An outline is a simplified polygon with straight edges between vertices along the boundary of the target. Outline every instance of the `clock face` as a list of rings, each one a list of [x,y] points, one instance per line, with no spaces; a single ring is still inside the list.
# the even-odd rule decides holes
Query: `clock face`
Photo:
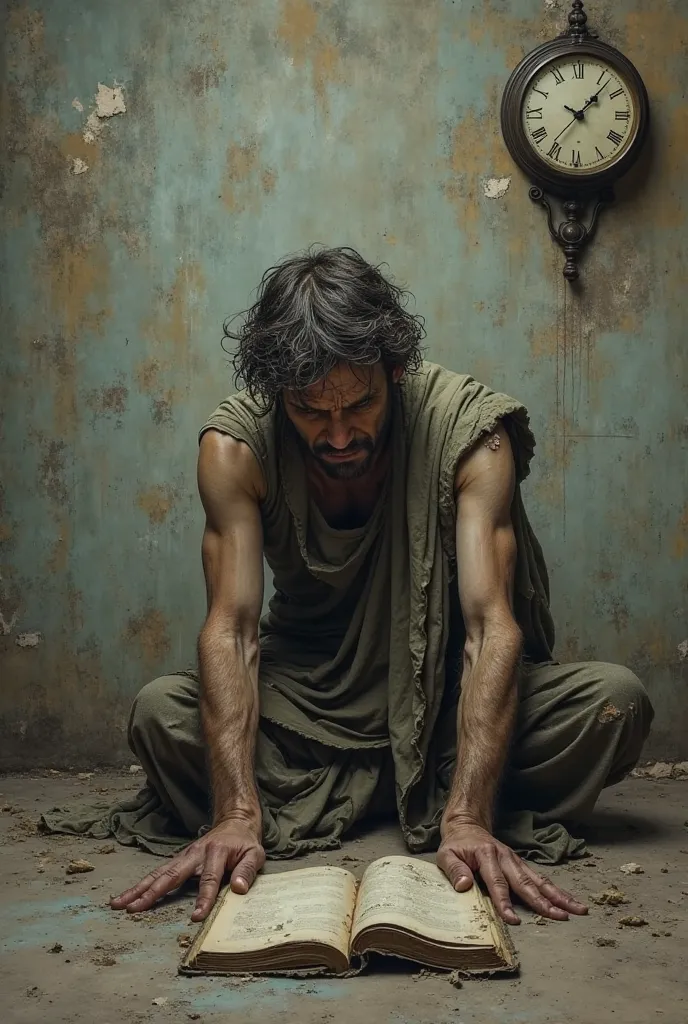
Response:
[[[552,168],[571,174],[597,173],[612,166],[628,148],[637,133],[639,117],[631,88],[615,68],[601,59],[581,53],[562,57],[549,62],[539,69],[526,88],[521,109],[522,123],[526,139],[539,158]]]

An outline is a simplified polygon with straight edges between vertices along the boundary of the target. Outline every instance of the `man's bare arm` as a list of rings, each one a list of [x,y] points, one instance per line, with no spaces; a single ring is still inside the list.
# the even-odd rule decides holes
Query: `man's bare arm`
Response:
[[[513,615],[512,600],[516,547],[510,512],[515,486],[514,464],[508,438],[502,427],[488,441],[478,445],[457,472],[458,509],[456,531],[456,544],[460,598],[466,632],[458,721],[457,767],[445,817],[449,821],[466,817],[491,831],[494,800],[510,743],[517,707],[517,672],[521,651],[521,635]]]
[[[490,437],[479,443],[459,467],[456,483],[458,500],[456,539],[460,597],[466,630],[466,637],[457,726],[458,736],[457,766],[441,824],[442,841],[436,860],[456,889],[462,891],[471,887],[474,873],[479,871],[502,918],[512,924],[520,923],[510,899],[510,889],[541,915],[564,921],[569,913],[586,914],[586,907],[545,878],[492,835],[494,805],[499,781],[508,755],[518,704],[518,676],[522,638],[513,614],[513,582],[516,557],[516,543],[511,520],[511,508],[516,480],[509,437],[501,425]]]
[[[207,745],[213,797],[213,824],[241,817],[260,835],[261,816],[254,774],[254,759],[258,717],[259,620],[263,596],[263,542],[259,503],[263,485],[260,470],[252,452],[243,443],[210,430],[201,441],[198,468],[199,491],[206,514],[202,553],[208,600],[208,614],[198,641],[201,688],[200,704],[203,729]]]
[[[199,491],[207,515],[202,551],[208,598],[208,615],[199,639],[201,678],[201,717],[209,754],[214,806],[213,828],[166,863],[148,874],[137,884],[110,901],[113,909],[135,912],[146,910],[195,875],[201,878],[192,920],[204,920],[214,905],[225,872],[231,872],[230,883],[234,892],[247,893],[265,859],[261,838],[262,824],[254,773],[254,756],[258,718],[258,625],[263,593],[262,535],[260,513],[263,483],[258,463],[246,445],[211,430],[201,440],[198,468]]]

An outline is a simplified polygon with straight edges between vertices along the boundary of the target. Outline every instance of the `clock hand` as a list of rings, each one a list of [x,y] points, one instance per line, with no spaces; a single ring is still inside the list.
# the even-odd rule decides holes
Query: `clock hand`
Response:
[[[554,139],[553,142],[557,142],[560,136],[564,134],[571,125],[576,121],[581,119],[583,119],[579,117],[580,112],[576,112],[576,116],[562,129]]]
[[[581,111],[583,112],[594,102],[598,102],[598,99],[602,91],[605,89],[609,82],[605,82],[603,86],[586,102]]]
[[[579,111],[574,111],[569,107],[565,105],[565,109],[566,109],[574,113],[574,117],[560,132],[553,141],[556,142],[561,135],[565,133],[568,128],[577,120],[584,120],[584,112],[592,103],[597,102],[600,94],[607,86],[608,82],[605,82],[603,86],[599,89],[597,93],[590,97]]]

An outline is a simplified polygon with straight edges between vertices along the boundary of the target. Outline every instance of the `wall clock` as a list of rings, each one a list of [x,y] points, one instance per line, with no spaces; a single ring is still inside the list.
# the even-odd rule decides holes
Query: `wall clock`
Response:
[[[533,183],[528,195],[546,209],[549,231],[566,256],[563,276],[573,282],[579,275],[578,262],[582,250],[593,237],[601,208],[613,200],[613,184],[628,171],[639,155],[649,129],[649,103],[643,80],[631,61],[615,48],[600,41],[588,28],[582,0],[573,0],[568,29],[560,36],[541,45],[527,55],[513,71],[505,87],[501,105],[502,136],[513,159]],[[562,201],[565,219],[556,227],[547,193]],[[588,226],[583,221],[589,205],[594,204]]]

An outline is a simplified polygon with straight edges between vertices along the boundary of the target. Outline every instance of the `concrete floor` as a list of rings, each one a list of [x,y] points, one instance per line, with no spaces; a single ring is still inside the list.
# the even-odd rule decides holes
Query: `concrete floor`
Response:
[[[34,823],[41,809],[91,798],[111,799],[134,789],[137,783],[130,774],[97,772],[88,780],[45,772],[29,777],[0,777],[0,839],[3,868],[0,895],[0,1020],[5,1024],[30,1024],[60,1022],[95,1024],[206,1022],[348,1024],[353,1019],[386,1024],[605,1024],[609,1022],[683,1024],[688,1020],[688,782],[632,779],[606,793],[587,831],[593,858],[550,870],[553,879],[586,899],[614,882],[627,893],[631,903],[612,909],[592,904],[589,917],[539,926],[527,912],[520,928],[512,930],[522,963],[520,978],[467,982],[455,990],[443,975],[421,974],[412,966],[387,963],[368,976],[345,980],[273,980],[243,981],[177,976],[181,937],[194,931],[188,919],[194,897],[188,893],[137,919],[109,911],[106,899],[139,879],[158,859],[121,846],[107,854],[108,842],[37,835]],[[341,851],[277,866],[281,869],[325,862],[340,864],[360,873],[368,861],[386,853],[404,852],[396,830],[384,829],[347,843]],[[86,858],[96,866],[93,872],[67,877],[64,866],[73,858]],[[619,919],[628,914],[645,917],[647,926],[619,927]],[[642,864],[645,874],[626,876],[618,868],[630,860]],[[613,939],[617,945],[597,945],[598,936]]]

